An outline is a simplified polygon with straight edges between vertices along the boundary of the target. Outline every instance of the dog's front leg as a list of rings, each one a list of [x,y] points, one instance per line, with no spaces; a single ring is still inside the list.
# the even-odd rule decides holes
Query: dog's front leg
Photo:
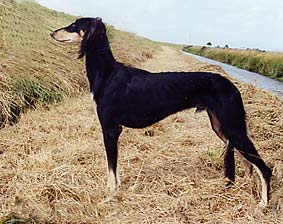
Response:
[[[117,166],[118,154],[118,139],[122,131],[122,127],[120,126],[115,126],[113,127],[102,127],[103,131],[104,142],[105,146],[107,159],[108,169],[108,186],[111,192],[112,192],[119,189],[120,188],[120,184]]]

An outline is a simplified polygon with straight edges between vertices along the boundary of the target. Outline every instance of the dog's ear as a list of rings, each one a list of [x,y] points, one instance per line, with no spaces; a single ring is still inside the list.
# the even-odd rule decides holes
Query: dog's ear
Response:
[[[101,18],[97,17],[97,18],[91,20],[89,25],[87,29],[84,37],[85,41],[93,41],[96,37],[101,35],[102,34],[104,35],[106,33],[106,29],[104,24],[103,23]]]
[[[82,58],[85,54],[87,49],[87,45],[91,42],[96,41],[94,40],[98,37],[104,37],[102,36],[106,34],[106,28],[104,24],[103,23],[101,18],[95,18],[91,20],[90,20],[88,25],[86,29],[85,28],[85,33],[82,41],[80,51],[79,58]]]
[[[85,34],[83,38],[83,41],[88,42],[94,40],[96,31],[97,29],[97,23],[96,19],[92,19],[89,23],[87,28],[85,30]]]

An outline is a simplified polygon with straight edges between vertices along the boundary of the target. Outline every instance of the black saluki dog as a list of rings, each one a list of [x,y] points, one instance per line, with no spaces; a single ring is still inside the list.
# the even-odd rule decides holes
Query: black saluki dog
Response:
[[[106,27],[100,18],[80,18],[68,26],[50,33],[53,38],[61,42],[80,42],[79,58],[86,57],[86,70],[92,96],[97,106],[97,114],[102,128],[108,164],[108,183],[111,191],[119,188],[119,178],[117,168],[118,147],[117,142],[123,126],[134,128],[144,128],[172,114],[182,110],[195,107],[199,110],[206,110],[208,114],[213,129],[217,135],[226,145],[226,149],[224,157],[225,177],[229,180],[228,187],[235,181],[235,174],[234,148],[255,168],[261,179],[262,189],[260,206],[267,206],[270,187],[271,170],[260,157],[252,142],[248,137],[245,118],[245,113],[241,96],[237,88],[227,79],[218,74],[203,72],[172,72],[152,73],[139,69],[125,66],[115,60],[111,51],[106,33]]]

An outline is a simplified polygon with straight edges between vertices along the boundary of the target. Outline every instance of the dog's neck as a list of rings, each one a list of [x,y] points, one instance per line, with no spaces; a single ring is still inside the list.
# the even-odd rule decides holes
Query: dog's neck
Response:
[[[93,45],[90,44],[87,48],[86,55],[85,53],[86,61],[86,66],[87,76],[89,81],[90,87],[90,91],[93,95],[95,100],[98,95],[100,91],[103,86],[103,80],[108,77],[108,75],[112,72],[113,66],[114,65],[116,61],[113,55],[107,39],[106,38],[103,42],[101,39],[99,44]]]
[[[90,46],[88,50],[87,48],[86,54],[86,58],[87,62],[96,63],[94,64],[101,65],[107,63],[111,63],[115,62],[115,60],[109,45],[109,43],[105,43],[105,44],[99,46]]]
[[[104,35],[95,37],[92,41],[86,42],[85,49],[86,62],[89,63],[87,66],[95,66],[97,70],[103,68],[107,63],[108,67],[110,63],[115,63],[115,59],[110,48],[108,39],[105,33],[105,35]]]

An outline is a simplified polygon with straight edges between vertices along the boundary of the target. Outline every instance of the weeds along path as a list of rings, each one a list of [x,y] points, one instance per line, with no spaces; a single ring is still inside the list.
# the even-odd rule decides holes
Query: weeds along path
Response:
[[[17,125],[0,130],[0,216],[12,212],[17,212],[23,217],[30,217],[39,223],[200,223],[273,223],[282,220],[282,211],[275,216],[277,207],[264,213],[254,211],[259,200],[257,179],[245,177],[242,166],[237,165],[237,187],[228,191],[224,190],[222,159],[223,144],[212,131],[206,113],[195,114],[193,110],[179,112],[148,128],[137,130],[125,128],[119,140],[119,160],[121,181],[123,190],[110,196],[106,187],[106,162],[101,130],[89,95],[76,98],[68,99],[62,104],[36,110],[23,115]],[[169,47],[163,47],[163,50],[140,66],[151,71],[189,71],[217,71],[223,73],[219,67],[207,65],[188,57]],[[274,107],[283,108],[280,102],[265,93],[259,99],[252,96],[257,91],[250,87],[244,87],[238,83],[245,96],[250,96],[250,105],[259,105],[260,100],[273,100]],[[253,134],[261,154],[267,157],[268,153],[263,152],[263,148],[275,142],[265,142],[261,134]],[[257,123],[262,120],[256,113],[256,106],[248,106],[250,117],[258,118]],[[276,183],[274,192],[282,192],[282,183],[279,179]],[[282,154],[277,154],[267,160],[269,163]],[[272,152],[283,151],[279,144]],[[277,126],[273,126],[274,135],[271,139],[276,138]],[[278,209],[282,209],[282,204],[277,200]],[[256,124],[250,124],[254,133]]]

